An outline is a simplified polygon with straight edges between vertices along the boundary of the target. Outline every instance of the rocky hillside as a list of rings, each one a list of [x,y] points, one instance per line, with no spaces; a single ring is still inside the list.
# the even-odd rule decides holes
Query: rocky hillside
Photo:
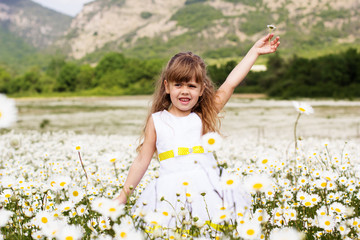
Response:
[[[5,34],[20,38],[30,45],[39,48],[44,48],[54,43],[55,40],[62,36],[69,27],[72,19],[71,17],[51,10],[43,7],[40,5],[29,0],[0,0],[0,34],[3,35]]]
[[[24,59],[23,54],[28,52],[30,57],[36,49],[43,49],[49,46],[59,49],[71,58],[95,62],[107,51],[118,51],[132,57],[142,58],[167,57],[175,52],[180,51],[190,50],[209,58],[223,58],[243,55],[255,39],[267,32],[266,26],[271,23],[277,26],[276,33],[282,37],[281,49],[286,49],[287,54],[300,53],[307,51],[321,51],[321,49],[335,49],[340,44],[348,46],[359,46],[360,40],[360,17],[359,12],[360,0],[203,0],[95,0],[85,5],[82,11],[74,18],[56,12],[43,7],[29,0],[0,0],[0,65],[10,58]]]
[[[282,46],[296,52],[305,48],[333,46],[339,43],[358,43],[360,36],[360,17],[359,12],[360,0],[307,0],[301,1],[291,0],[166,0],[97,0],[86,5],[81,12],[74,18],[64,38],[58,42],[58,46],[67,46],[69,56],[79,60],[89,54],[94,54],[106,51],[121,51],[128,55],[145,58],[164,56],[174,51],[189,50],[197,51],[209,57],[225,57],[243,53],[253,41],[266,32],[266,25],[273,24],[277,25],[276,33],[283,37]]]

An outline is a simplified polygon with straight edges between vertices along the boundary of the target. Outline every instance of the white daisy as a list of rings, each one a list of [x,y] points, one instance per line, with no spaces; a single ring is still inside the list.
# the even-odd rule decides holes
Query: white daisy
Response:
[[[72,240],[81,239],[83,235],[83,231],[81,227],[80,226],[72,225],[65,225],[60,231],[58,235],[57,239],[61,240],[65,240],[72,239]]]
[[[253,219],[258,221],[260,223],[267,222],[270,216],[269,215],[266,211],[267,210],[261,209],[257,209],[253,216]]]
[[[216,224],[218,224],[227,221],[231,218],[231,211],[229,211],[227,207],[221,207],[218,209],[217,210],[212,218],[212,222]]]
[[[0,228],[5,226],[11,217],[14,213],[11,211],[4,209],[0,209]]]
[[[93,201],[91,205],[93,209],[94,210],[100,213],[105,217],[109,217],[110,218],[114,221],[124,213],[124,205],[122,204],[120,204],[116,201],[111,199],[103,198],[98,198]]]
[[[332,231],[335,226],[336,223],[334,217],[330,215],[320,215],[322,216],[318,216],[318,226],[322,228],[327,231]]]
[[[87,207],[86,205],[78,205],[80,206],[76,207],[76,211],[79,216],[82,216],[88,212]]]
[[[218,133],[214,132],[209,132],[202,136],[202,145],[206,151],[215,151],[221,148],[222,140],[222,138]]]
[[[239,177],[237,175],[233,174],[224,174],[221,178],[221,184],[224,189],[233,189],[237,187],[238,185]]]
[[[115,233],[115,239],[130,239],[128,240],[136,239],[140,239],[138,240],[144,239],[144,236],[133,227],[129,227],[129,225],[128,224],[124,224],[118,225],[119,224],[114,224],[114,226],[112,227]]]
[[[0,128],[7,128],[11,126],[12,124],[16,122],[17,118],[17,107],[16,109],[15,101],[6,97],[4,94],[0,94]]]
[[[35,226],[40,226],[42,228],[46,227],[54,221],[54,218],[52,214],[48,212],[44,211],[39,211],[41,212],[38,212],[33,220],[33,224],[37,225]]]
[[[58,206],[58,209],[62,212],[66,212],[71,210],[75,207],[75,203],[74,203],[71,201],[65,201],[61,202]]]
[[[72,187],[68,190],[69,198],[69,199],[75,203],[80,202],[85,195],[85,192],[82,188],[78,187]]]
[[[271,231],[269,240],[289,240],[287,239],[295,240],[299,240],[303,239],[304,235],[293,228],[286,227],[284,228],[276,228]]]
[[[269,29],[269,31],[275,30],[277,28],[272,24],[268,25],[267,24],[267,28]]]
[[[350,231],[350,230],[347,226],[347,225],[343,223],[341,224],[337,227],[337,228],[341,235],[343,236],[347,235]]]
[[[262,174],[255,174],[253,175],[247,176],[244,181],[244,185],[248,191],[252,193],[259,192],[267,192],[271,190],[272,190],[272,180],[269,176]]]
[[[249,221],[239,225],[238,224],[237,228],[240,237],[247,240],[258,239],[260,238],[261,234],[261,226],[259,222],[257,221]]]
[[[307,115],[314,113],[314,112],[313,108],[309,104],[302,102],[293,101],[293,103],[292,101],[294,108],[295,106],[296,111],[302,114],[305,113]]]

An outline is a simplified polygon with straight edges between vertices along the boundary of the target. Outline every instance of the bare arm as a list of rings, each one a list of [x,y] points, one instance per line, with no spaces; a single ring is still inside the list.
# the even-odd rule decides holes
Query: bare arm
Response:
[[[152,117],[150,117],[146,125],[144,142],[138,155],[135,159],[130,168],[127,178],[125,182],[122,190],[120,194],[116,199],[122,204],[126,203],[128,196],[130,196],[132,192],[140,182],[147,169],[149,165],[156,148],[156,134],[154,125]]]
[[[233,93],[234,89],[238,86],[248,73],[258,57],[261,55],[275,52],[280,43],[279,41],[279,37],[276,37],[273,41],[269,42],[269,41],[273,36],[273,34],[269,34],[257,41],[238,65],[234,68],[225,81],[216,92],[216,106],[219,113],[228,101]]]

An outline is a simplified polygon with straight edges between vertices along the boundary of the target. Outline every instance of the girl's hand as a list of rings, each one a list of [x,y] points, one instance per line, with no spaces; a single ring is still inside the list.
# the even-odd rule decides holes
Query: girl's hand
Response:
[[[257,41],[254,45],[253,48],[257,53],[259,55],[261,55],[275,52],[280,43],[279,39],[281,38],[277,37],[272,41],[269,40],[275,35],[271,33]]]

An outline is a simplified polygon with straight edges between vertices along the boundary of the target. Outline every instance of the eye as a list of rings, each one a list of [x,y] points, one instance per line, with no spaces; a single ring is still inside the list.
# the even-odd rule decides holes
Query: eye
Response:
[[[175,83],[174,86],[176,87],[180,87],[181,85],[181,83]]]
[[[189,85],[190,88],[196,88],[198,86],[194,85],[190,84],[192,85]]]

